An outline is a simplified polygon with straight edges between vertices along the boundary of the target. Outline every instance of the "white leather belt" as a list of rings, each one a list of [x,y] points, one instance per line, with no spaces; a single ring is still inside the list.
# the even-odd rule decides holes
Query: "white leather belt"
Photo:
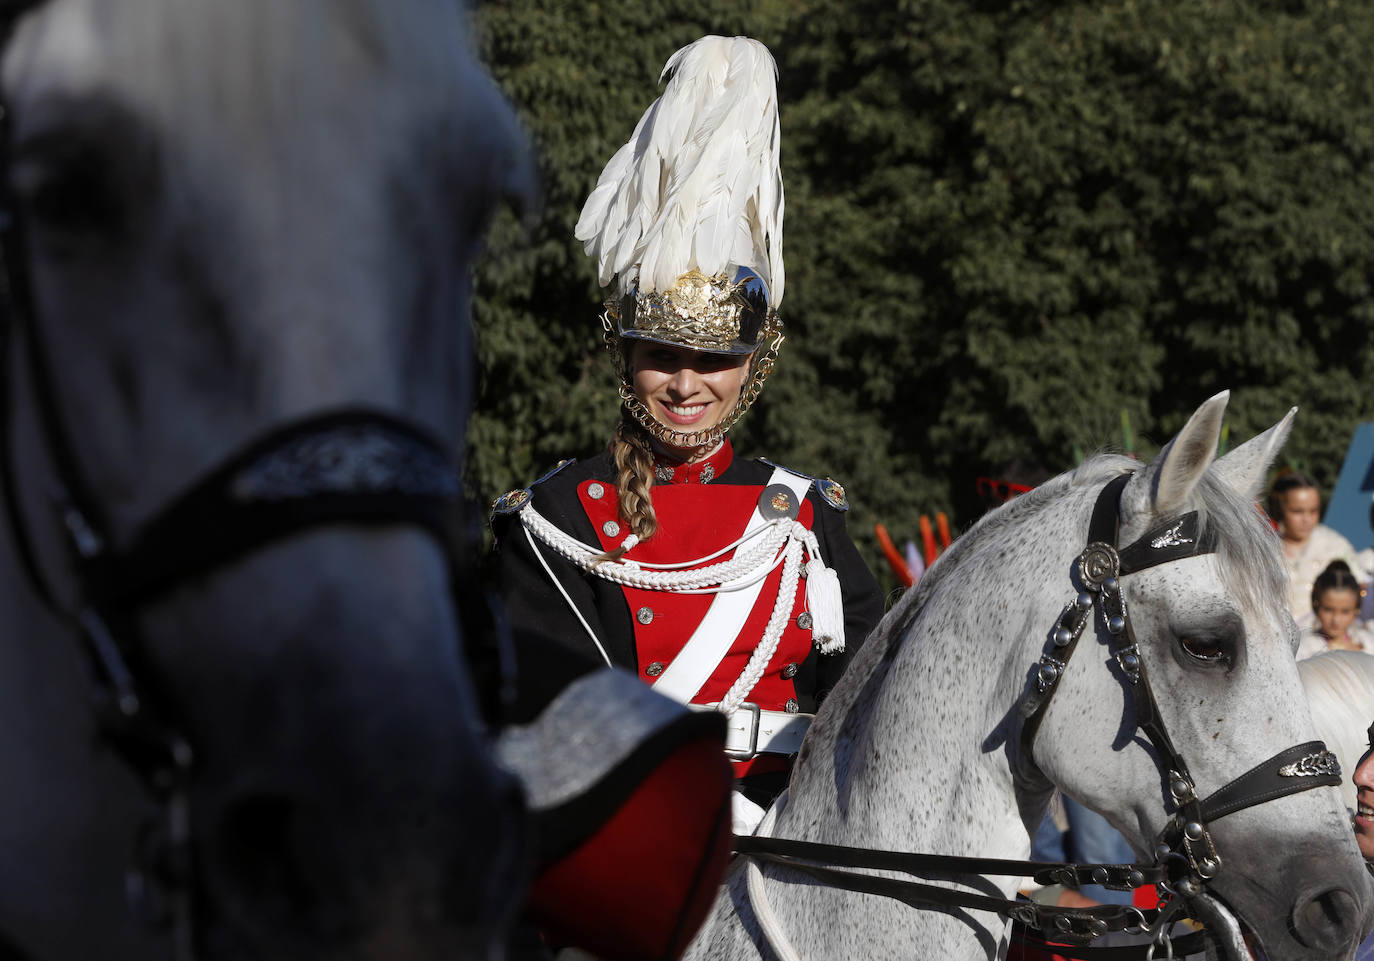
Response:
[[[772,754],[788,756],[797,753],[814,715],[761,709],[756,703],[746,702],[737,711],[726,716],[727,730],[725,754],[733,760],[750,760],[760,754]],[[688,705],[695,710],[717,710],[717,703]]]

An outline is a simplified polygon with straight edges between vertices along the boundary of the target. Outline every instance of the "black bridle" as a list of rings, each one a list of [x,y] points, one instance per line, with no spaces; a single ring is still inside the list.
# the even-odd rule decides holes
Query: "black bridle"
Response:
[[[1153,693],[1118,578],[1172,561],[1215,551],[1214,540],[1200,534],[1196,511],[1157,525],[1124,549],[1117,550],[1120,494],[1133,475],[1123,474],[1103,487],[1093,509],[1086,546],[1074,567],[1080,593],[1062,612],[1020,707],[1022,757],[1032,766],[1035,737],[1094,610],[1100,612],[1108,644],[1133,703],[1136,726],[1154,748],[1172,815],[1155,840],[1156,861],[1151,865],[1063,864],[876,851],[766,837],[735,838],[737,853],[799,870],[830,886],[895,898],[915,907],[962,908],[997,913],[1042,934],[1030,943],[1052,949],[1055,942],[1083,946],[1116,930],[1144,934],[1173,953],[1188,954],[1198,949],[1198,934],[1172,943],[1167,938],[1168,923],[1223,870],[1223,861],[1208,826],[1228,814],[1314,788],[1341,785],[1339,765],[1321,741],[1311,741],[1281,750],[1204,799],[1198,799],[1188,766],[1171,741]],[[1042,884],[1061,884],[1074,889],[1090,883],[1126,891],[1152,882],[1161,894],[1161,907],[1147,910],[1117,905],[1073,909],[997,898],[932,885],[856,873],[839,868],[868,868],[919,874],[1027,876]],[[1079,947],[1074,957],[1110,959],[1141,956],[1138,949]],[[1155,943],[1144,952],[1153,957]]]
[[[177,961],[189,961],[196,956],[196,874],[192,856],[189,795],[197,755],[167,692],[154,683],[138,627],[139,612],[189,581],[310,529],[332,525],[406,525],[430,533],[447,557],[455,603],[470,656],[476,646],[493,681],[483,693],[492,700],[509,698],[514,660],[474,570],[480,536],[476,511],[467,510],[457,469],[446,445],[422,427],[391,414],[367,408],[334,409],[275,428],[227,458],[139,528],[125,545],[117,543],[60,409],[52,365],[30,285],[24,226],[10,181],[11,118],[7,103],[0,97],[0,378],[0,494],[22,570],[35,595],[79,640],[87,664],[100,736],[134,771],[162,808],[158,820],[141,830],[128,880],[131,907],[144,919],[171,930]],[[54,514],[75,590],[60,590],[44,571],[31,525],[39,523],[21,507],[14,448],[15,383],[21,371],[30,386],[40,439],[53,475],[43,495]],[[0,2],[0,52],[6,47],[16,19],[38,3]],[[500,708],[490,700],[482,709],[490,719]]]

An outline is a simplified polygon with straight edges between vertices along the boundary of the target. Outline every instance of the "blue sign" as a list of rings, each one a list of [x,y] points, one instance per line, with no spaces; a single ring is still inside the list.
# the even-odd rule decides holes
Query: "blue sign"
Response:
[[[1371,505],[1374,501],[1374,421],[1359,424],[1356,429],[1334,490],[1325,511],[1323,522],[1346,537],[1358,551],[1374,545],[1374,529],[1371,525]]]

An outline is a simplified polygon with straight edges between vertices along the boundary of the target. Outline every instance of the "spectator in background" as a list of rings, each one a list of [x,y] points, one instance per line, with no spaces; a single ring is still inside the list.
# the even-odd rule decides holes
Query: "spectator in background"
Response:
[[[1344,561],[1337,560],[1330,563],[1315,580],[1311,595],[1314,622],[1304,632],[1297,651],[1297,659],[1301,661],[1326,651],[1344,650],[1374,653],[1374,640],[1359,617],[1364,590]]]
[[[1290,470],[1280,473],[1272,486],[1269,501],[1269,512],[1277,523],[1289,576],[1289,604],[1293,617],[1302,628],[1313,624],[1312,591],[1316,576],[1334,560],[1344,560],[1358,582],[1365,583],[1369,577],[1358,563],[1354,548],[1346,538],[1320,522],[1321,496],[1313,479],[1299,472]]]
[[[1126,839],[1100,815],[1061,793],[1063,819],[1066,827],[1061,828],[1054,817],[1053,805],[1047,812],[1033,840],[1031,857],[1033,861],[1052,862],[1122,864],[1135,862],[1135,855]],[[1111,890],[1095,885],[1084,885],[1081,892],[1068,889],[1059,892],[1055,903],[1062,907],[1087,907],[1097,904],[1132,904],[1133,892]]]

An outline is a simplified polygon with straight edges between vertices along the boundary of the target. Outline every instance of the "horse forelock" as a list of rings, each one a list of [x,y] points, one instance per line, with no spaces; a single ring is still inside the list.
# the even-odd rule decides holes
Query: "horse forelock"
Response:
[[[457,127],[439,134],[461,135],[462,148],[478,169],[481,156],[496,155],[507,163],[523,149],[518,123],[472,53],[466,14],[461,3],[435,4],[427,0],[238,0],[51,0],[22,21],[5,60],[5,90],[10,100],[38,92],[114,94],[162,128],[177,130],[187,141],[222,151],[225,143],[269,148],[348,150],[361,136],[386,142],[407,122],[452,117]],[[361,103],[374,110],[365,129],[349,128],[336,113]],[[402,155],[413,152],[411,143],[396,144]]]
[[[127,272],[128,296],[176,297],[201,317],[225,317],[222,354],[253,375],[222,386],[272,416],[292,416],[305,407],[356,402],[389,407],[426,390],[425,410],[445,434],[459,431],[467,410],[458,411],[468,347],[466,264],[475,256],[489,211],[506,195],[531,196],[532,175],[517,119],[475,57],[462,4],[411,0],[50,0],[21,20],[3,58],[4,95],[14,118],[16,143],[74,141],[106,160],[100,169],[138,175],[115,178],[131,219],[149,227],[146,246],[120,248],[150,265],[147,273]],[[432,371],[443,364],[455,385],[443,383]],[[106,329],[122,321],[109,310]]]
[[[1223,585],[1244,609],[1268,612],[1281,620],[1286,616],[1286,568],[1282,565],[1277,532],[1263,517],[1254,501],[1238,493],[1225,482],[1209,473],[1202,477],[1193,492],[1199,517],[1199,537],[1211,537],[1215,545]]]

